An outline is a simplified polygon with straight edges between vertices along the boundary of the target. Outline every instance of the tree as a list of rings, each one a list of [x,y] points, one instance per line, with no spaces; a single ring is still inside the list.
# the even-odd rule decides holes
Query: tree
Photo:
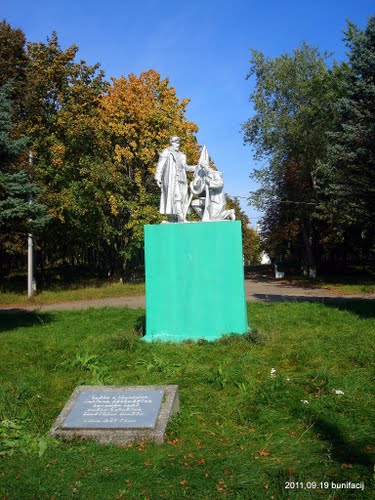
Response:
[[[363,31],[349,21],[346,33],[346,43],[349,48],[349,70],[344,81],[344,94],[337,102],[337,114],[336,129],[329,134],[330,142],[327,161],[322,165],[321,170],[324,182],[322,189],[326,197],[326,203],[330,210],[325,212],[348,247],[359,246],[368,258],[371,251],[375,251],[375,233],[374,229],[375,211],[375,15],[369,19],[367,28]]]
[[[179,135],[190,162],[195,163],[200,155],[195,135],[198,126],[186,119],[185,112],[189,99],[178,99],[174,88],[153,69],[138,76],[132,75],[108,83],[98,65],[91,66],[77,59],[78,47],[74,45],[62,50],[56,32],[47,38],[47,42],[26,43],[22,32],[3,22],[0,28],[0,65],[18,88],[12,100],[13,118],[12,138],[27,136],[29,148],[33,151],[33,164],[29,166],[24,153],[12,159],[13,172],[25,171],[17,178],[3,178],[4,192],[10,193],[22,179],[29,190],[38,195],[31,185],[41,188],[39,199],[49,208],[50,220],[38,237],[38,259],[41,266],[48,257],[49,265],[69,263],[110,275],[123,273],[125,268],[142,263],[143,245],[143,224],[161,220],[158,212],[159,190],[153,178],[159,152],[167,145],[172,135]]]
[[[246,265],[249,261],[251,265],[259,264],[261,260],[261,242],[257,231],[251,228],[249,218],[241,208],[238,198],[227,196],[227,209],[235,209],[236,219],[241,221],[243,256]]]
[[[22,124],[23,130],[29,136],[34,155],[33,175],[43,188],[43,199],[49,208],[52,218],[41,243],[44,252],[64,261],[70,255],[73,261],[77,255],[83,255],[100,246],[105,217],[101,203],[103,186],[108,175],[102,164],[102,152],[97,130],[99,97],[106,89],[104,73],[99,70],[99,65],[89,66],[83,61],[75,62],[78,47],[73,45],[65,50],[61,49],[56,32],[44,43],[27,43],[28,62],[25,73],[26,89],[24,100],[25,115]]]
[[[101,100],[100,113],[100,128],[107,153],[106,165],[112,180],[106,193],[110,211],[111,238],[123,260],[123,267],[127,262],[140,263],[143,258],[143,225],[161,221],[158,211],[160,191],[154,180],[154,176],[159,152],[167,146],[171,136],[178,135],[181,139],[182,148],[191,163],[196,163],[199,156],[198,147],[195,135],[197,128],[195,124],[187,120],[185,112],[189,99],[178,99],[174,88],[153,69],[137,75],[131,74],[128,78],[112,79],[112,84]]]
[[[255,160],[266,159],[269,164],[253,172],[252,176],[261,184],[261,188],[252,194],[249,201],[266,212],[262,224],[263,233],[270,243],[268,250],[274,259],[285,259],[291,251],[310,275],[315,275],[320,218],[316,212],[316,208],[320,202],[318,187],[318,166],[326,159],[328,143],[327,131],[332,130],[335,124],[336,114],[333,104],[340,97],[342,76],[345,71],[344,67],[334,64],[331,69],[327,63],[327,55],[321,55],[318,50],[304,43],[291,54],[285,54],[276,58],[266,58],[262,52],[252,51],[251,65],[248,78],[255,74],[256,82],[255,89],[250,97],[254,105],[255,115],[243,125],[245,143],[251,143],[255,151]],[[294,238],[291,246],[290,237]]]
[[[48,221],[50,217],[46,211],[46,207],[36,200],[41,190],[30,180],[26,171],[17,169],[12,162],[19,159],[26,146],[27,138],[23,137],[16,139],[11,138],[12,127],[11,116],[11,102],[8,96],[11,91],[10,85],[3,85],[0,89],[0,232],[0,249],[9,253],[22,252],[21,242],[25,241],[26,234],[30,232],[39,232]]]
[[[11,112],[20,113],[23,99],[25,71],[27,63],[27,56],[25,48],[26,42],[24,33],[19,29],[14,29],[4,20],[0,22],[0,87],[8,83],[12,82],[12,86],[9,90],[11,99],[13,103]]]

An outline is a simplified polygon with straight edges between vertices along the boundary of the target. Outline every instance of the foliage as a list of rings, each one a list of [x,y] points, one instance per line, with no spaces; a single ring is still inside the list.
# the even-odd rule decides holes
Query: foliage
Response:
[[[347,246],[360,246],[364,259],[369,259],[375,251],[375,233],[374,229],[375,207],[375,19],[372,15],[365,30],[361,30],[349,21],[345,35],[349,52],[349,71],[344,82],[345,94],[336,102],[337,114],[336,130],[329,134],[330,141],[327,161],[321,167],[323,182],[321,188],[326,197],[325,202],[329,208],[325,213],[327,219]]]
[[[236,219],[241,221],[242,237],[242,243],[244,262],[246,264],[250,263],[252,265],[261,263],[261,244],[259,234],[251,227],[249,218],[241,208],[238,198],[232,198],[227,196],[227,209],[235,209]]]
[[[16,234],[24,238],[29,231],[34,233],[42,228],[48,221],[50,217],[46,212],[46,207],[37,200],[41,191],[34,182],[30,180],[26,171],[17,169],[14,164],[19,158],[25,148],[27,139],[23,137],[16,139],[12,139],[11,102],[8,96],[11,88],[9,84],[5,84],[0,89],[0,231],[0,243],[7,245],[9,250]]]
[[[7,83],[0,87],[0,161],[3,168],[20,155],[25,148],[27,143],[27,138],[24,137],[16,139],[11,137],[12,126],[11,109],[11,102],[9,98],[11,87],[9,83]]]
[[[12,111],[13,115],[12,118],[20,118],[23,111],[23,97],[25,90],[25,71],[27,63],[27,57],[25,47],[26,41],[24,33],[19,29],[14,29],[4,20],[0,22],[0,87],[11,83],[10,98],[14,104]]]
[[[4,82],[13,82],[12,90],[14,129],[15,138],[27,136],[34,163],[28,165],[23,156],[17,159],[16,171],[27,169],[29,176],[41,188],[40,197],[52,218],[37,239],[37,247],[43,283],[45,279],[44,269],[47,263],[77,266],[97,271],[106,276],[130,277],[131,269],[143,264],[143,225],[161,220],[158,213],[159,191],[153,178],[159,151],[166,147],[171,135],[179,135],[190,162],[197,162],[198,148],[195,136],[198,127],[184,116],[189,99],[178,99],[174,88],[154,70],[107,82],[98,64],[92,66],[77,60],[78,48],[75,44],[63,50],[55,32],[44,42],[26,42],[24,34],[4,21],[0,25],[0,65]],[[9,242],[0,242],[6,265],[11,266],[13,262],[9,257]],[[19,189],[25,178],[16,176],[8,189]],[[14,253],[21,255],[23,246],[20,239],[13,242]]]
[[[274,260],[291,260],[305,268],[307,273],[327,261],[330,266],[340,260],[345,264],[350,256],[354,262],[369,263],[374,257],[375,233],[373,228],[374,212],[374,171],[374,121],[375,117],[374,92],[375,17],[371,16],[364,31],[349,22],[345,37],[349,50],[347,63],[327,65],[327,56],[304,44],[291,55],[287,54],[272,59],[257,51],[253,51],[249,76],[256,75],[256,87],[250,98],[254,101],[255,116],[243,125],[246,141],[254,146],[256,159],[265,159],[270,163],[254,172],[253,177],[260,182],[262,188],[251,194],[250,201],[265,211],[262,228],[268,252]]]
[[[38,457],[42,457],[46,451],[49,444],[54,444],[54,441],[45,437],[38,437],[25,431],[26,425],[22,420],[18,419],[11,421],[5,419],[0,422],[0,457],[11,456],[15,453],[20,453],[24,454],[37,453]]]
[[[321,201],[317,185],[317,173],[319,164],[326,158],[328,143],[327,132],[333,128],[335,123],[335,110],[332,104],[340,96],[342,76],[345,72],[345,67],[334,64],[331,69],[327,63],[328,55],[321,55],[318,50],[304,43],[291,54],[284,54],[275,58],[266,58],[263,53],[253,50],[249,78],[254,75],[256,79],[255,91],[250,95],[254,105],[255,115],[243,125],[245,142],[251,143],[255,149],[255,159],[267,159],[269,164],[255,171],[253,177],[261,184],[261,188],[252,194],[250,200],[259,208],[265,211],[263,222],[263,229],[268,245],[268,251],[273,259],[293,255],[307,268],[307,272],[315,270],[319,227],[316,206]]]
[[[237,498],[290,497],[290,492],[285,490],[286,482],[365,482],[363,497],[371,496],[374,450],[372,422],[374,418],[372,367],[374,362],[373,342],[374,314],[372,302],[347,302],[333,304],[305,303],[248,304],[252,327],[262,341],[240,335],[231,335],[215,342],[150,343],[139,340],[135,350],[117,340],[126,334],[133,335],[135,326],[144,312],[124,309],[106,309],[75,312],[1,315],[0,347],[2,354],[0,397],[0,418],[3,427],[22,419],[21,434],[43,440],[81,378],[91,376],[90,365],[107,366],[109,375],[120,385],[179,384],[180,412],[168,424],[165,444],[133,444],[127,447],[104,446],[88,441],[62,442],[55,446],[48,446],[41,458],[36,450],[25,455],[20,447],[0,459],[0,494],[5,497],[23,498],[79,495],[84,498],[123,497],[138,498],[179,497],[217,498],[224,496]],[[352,497],[353,492],[340,490],[340,498]],[[320,489],[316,493],[325,495],[326,490]]]
[[[75,62],[78,47],[72,46],[65,50],[61,49],[57,36],[54,32],[46,43],[28,43],[28,64],[26,70],[25,116],[23,126],[31,139],[34,156],[33,175],[43,187],[43,200],[47,205],[53,218],[40,243],[45,253],[63,257],[69,253],[74,254],[100,247],[100,238],[105,236],[105,216],[106,208],[102,193],[105,188],[108,175],[101,163],[102,155],[96,130],[97,126],[97,111],[99,98],[105,87],[104,74],[99,69],[98,65],[89,66],[83,61]]]
[[[185,112],[189,99],[179,100],[173,87],[153,69],[136,76],[132,73],[128,78],[112,79],[112,84],[101,100],[100,111],[100,126],[107,153],[106,165],[112,180],[111,190],[107,192],[108,202],[110,207],[114,239],[118,251],[125,260],[141,260],[143,248],[143,226],[148,223],[159,222],[160,218],[158,211],[160,191],[154,180],[154,175],[159,152],[168,146],[170,137],[176,135],[180,136],[182,148],[192,163],[198,160],[198,148],[195,136],[197,126],[186,119]]]
[[[83,372],[89,372],[87,373],[83,373],[79,383],[81,385],[114,385],[114,378],[108,375],[108,367],[100,362],[99,356],[86,353],[83,354],[77,353],[74,360],[66,360],[61,363],[61,366],[66,367],[66,366],[75,368]]]

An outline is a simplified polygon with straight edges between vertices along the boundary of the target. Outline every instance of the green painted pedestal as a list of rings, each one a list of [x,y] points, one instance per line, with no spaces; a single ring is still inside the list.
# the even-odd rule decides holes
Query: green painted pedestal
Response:
[[[244,283],[241,228],[240,221],[150,225],[145,225],[146,306],[146,335],[143,339],[149,341],[156,339],[174,341],[206,339],[213,340],[230,333],[244,333],[248,330]]]

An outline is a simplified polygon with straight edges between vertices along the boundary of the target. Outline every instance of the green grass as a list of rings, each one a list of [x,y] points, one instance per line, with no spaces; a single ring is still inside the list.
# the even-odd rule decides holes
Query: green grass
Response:
[[[343,284],[323,283],[322,287],[339,293],[343,295],[360,294],[375,294],[375,284]]]
[[[303,278],[286,278],[284,281],[291,285],[311,287],[312,288],[324,288],[342,295],[360,294],[361,295],[366,294],[370,295],[375,293],[375,275],[355,276],[349,276],[333,276],[319,277],[314,280]]]
[[[70,301],[141,295],[145,294],[145,286],[143,282],[133,283],[119,283],[87,276],[83,272],[75,274],[72,270],[65,274],[60,273],[56,270],[49,270],[48,279],[48,284],[31,299],[27,297],[26,275],[21,272],[16,272],[3,279],[0,285],[0,306],[23,305],[38,305]],[[362,273],[358,272],[344,275],[328,275],[324,277],[320,277],[316,280],[309,280],[297,277],[287,278],[283,281],[289,284],[314,288],[327,288],[341,295],[356,294],[375,294],[375,276],[373,272]]]
[[[372,303],[363,301],[334,305],[314,303],[249,304],[249,321],[253,329],[250,335],[225,337],[217,342],[147,343],[138,339],[137,332],[145,314],[143,310],[108,309],[52,313],[0,314],[1,387],[0,392],[0,497],[8,499],[49,498],[115,499],[124,498],[242,498],[246,499],[370,498],[373,473],[373,424],[375,420],[373,400],[373,378],[375,317]],[[120,385],[179,384],[181,411],[169,422],[165,444],[133,445],[123,448],[86,441],[60,442],[46,438],[49,429],[77,385],[98,383]],[[365,481],[365,492],[320,489],[300,491],[284,489],[287,481],[339,483]],[[272,367],[276,370],[274,378],[270,377]]]
[[[11,305],[15,304],[20,305],[35,304],[35,305],[78,300],[97,299],[111,297],[132,296],[144,294],[144,283],[112,283],[95,281],[95,284],[87,286],[68,289],[49,289],[37,294],[28,300],[26,289],[23,293],[19,292],[4,292],[0,293],[0,305]]]

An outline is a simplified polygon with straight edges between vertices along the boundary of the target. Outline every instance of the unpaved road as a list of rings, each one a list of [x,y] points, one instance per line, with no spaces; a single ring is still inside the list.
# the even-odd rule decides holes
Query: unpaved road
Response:
[[[341,295],[336,292],[321,288],[312,288],[300,286],[293,286],[270,279],[249,279],[245,280],[246,300],[250,302],[262,302],[267,303],[289,301],[336,301],[359,300],[374,300],[374,308],[375,306],[375,294],[363,294]],[[145,308],[145,295],[140,296],[134,296],[72,301],[41,305],[0,306],[0,312],[4,311],[13,312],[38,310],[43,311],[76,310],[82,310],[90,308],[113,307]]]

